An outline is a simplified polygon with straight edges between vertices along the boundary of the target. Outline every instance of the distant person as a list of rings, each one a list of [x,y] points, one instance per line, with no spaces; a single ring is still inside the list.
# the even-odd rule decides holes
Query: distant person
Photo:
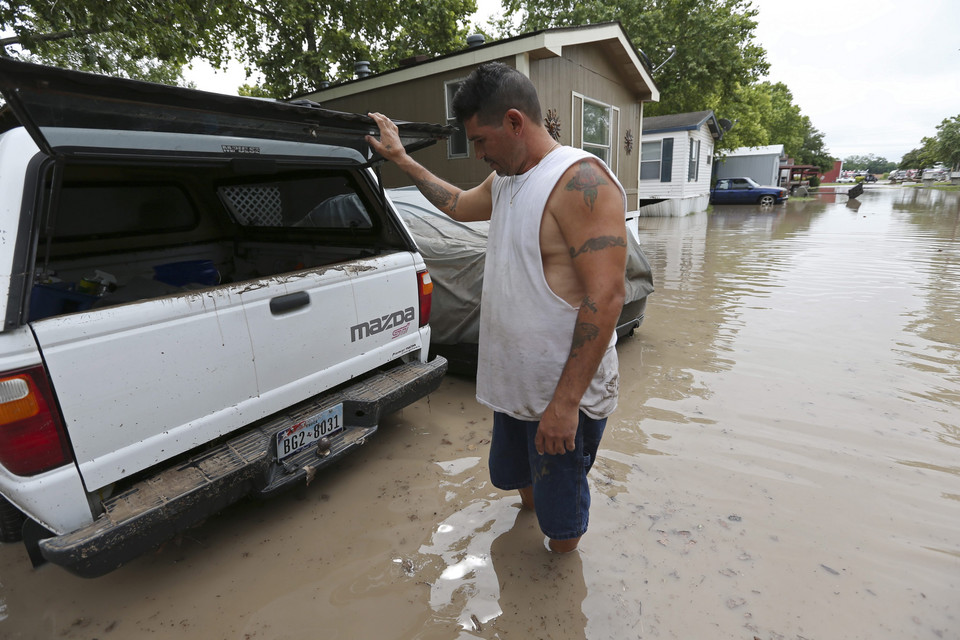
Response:
[[[607,418],[616,408],[619,382],[614,329],[624,301],[624,272],[626,256],[626,193],[605,164],[592,154],[554,142],[544,126],[540,104],[531,80],[502,63],[489,63],[474,70],[456,94],[452,106],[478,156],[494,170],[479,186],[464,191],[438,178],[405,153],[393,122],[379,113],[370,114],[380,128],[380,139],[366,137],[373,149],[399,166],[435,206],[458,221],[491,220],[482,294],[476,398],[495,412],[489,463],[492,483],[502,490],[518,489],[524,506],[533,510],[553,552],[574,551],[587,528],[590,498],[586,476],[594,462]]]

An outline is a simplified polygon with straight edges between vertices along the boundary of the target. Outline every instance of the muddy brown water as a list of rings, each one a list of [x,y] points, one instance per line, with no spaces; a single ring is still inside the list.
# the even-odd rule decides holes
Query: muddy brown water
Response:
[[[555,638],[801,639],[960,638],[960,193],[876,186],[854,201],[833,194],[768,210],[725,206],[708,215],[640,219],[640,239],[654,267],[657,288],[640,331],[621,344],[622,401],[608,428],[591,478],[594,503],[590,529],[578,553],[560,557],[546,552],[532,516],[519,510],[519,499],[489,485],[486,458],[491,417],[474,400],[472,382],[450,376],[433,396],[389,418],[367,446],[305,487],[267,503],[241,503],[148,555],[102,578],[84,581],[50,565],[34,571],[18,545],[0,545],[0,638],[354,639]]]

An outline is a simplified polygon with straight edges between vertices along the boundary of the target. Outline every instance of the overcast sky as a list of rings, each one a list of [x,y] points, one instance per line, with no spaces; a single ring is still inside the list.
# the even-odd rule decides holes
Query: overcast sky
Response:
[[[823,134],[828,152],[841,159],[853,155],[874,154],[895,162],[912,149],[920,146],[923,136],[934,136],[942,119],[960,115],[960,0],[928,0],[908,3],[901,0],[806,0],[797,3],[784,0],[752,0],[759,10],[756,38],[768,53],[770,81],[783,82],[791,89],[795,102]],[[199,69],[188,75],[203,89],[233,94],[244,79],[242,71],[215,75]],[[482,16],[500,11],[500,0],[477,0]],[[696,46],[696,42],[676,43],[678,47]]]
[[[831,154],[840,158],[871,153],[896,162],[911,149],[919,147],[923,136],[936,136],[936,126],[946,118],[960,115],[960,0],[891,1],[808,0],[798,3],[781,0],[753,0],[759,11],[756,38],[768,53],[769,80],[784,82],[792,91],[795,102],[825,136],[825,145]]]

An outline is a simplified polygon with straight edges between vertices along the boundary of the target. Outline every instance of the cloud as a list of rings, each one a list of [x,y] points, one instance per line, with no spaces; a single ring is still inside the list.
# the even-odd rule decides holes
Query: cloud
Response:
[[[922,137],[934,135],[936,126],[945,118],[960,114],[960,53],[956,31],[960,18],[960,4],[952,0],[928,0],[921,4],[876,0],[869,3],[809,0],[801,4],[772,0],[754,0],[752,5],[759,9],[756,39],[766,49],[771,67],[768,79],[786,83],[802,111],[824,135],[825,146],[838,157],[871,153],[897,162],[903,154],[920,145]]]

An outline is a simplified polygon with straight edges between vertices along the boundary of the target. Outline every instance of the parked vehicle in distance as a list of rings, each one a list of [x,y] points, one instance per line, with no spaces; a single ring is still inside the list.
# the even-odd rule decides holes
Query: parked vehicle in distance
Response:
[[[710,202],[714,204],[751,204],[755,203],[766,206],[785,203],[789,197],[786,189],[773,186],[761,186],[749,177],[738,177],[736,178],[723,178],[718,180],[710,192]]]
[[[414,187],[387,189],[387,194],[409,229],[425,261],[434,285],[431,316],[431,350],[448,360],[450,372],[473,377],[476,373],[481,295],[489,222],[461,223],[450,218],[437,209]],[[633,234],[627,231],[627,261],[625,277],[625,301],[617,326],[617,333],[620,338],[630,335],[644,320],[647,297],[654,290],[651,267]]]
[[[945,181],[949,180],[950,174],[949,170],[941,164],[938,164],[933,167],[927,168],[923,170],[921,178],[922,180]]]
[[[86,578],[108,573],[244,497],[267,498],[288,488],[323,482],[317,471],[355,450],[378,431],[382,416],[415,402],[438,387],[447,368],[443,358],[429,358],[431,281],[415,242],[384,194],[372,164],[380,161],[364,138],[377,127],[369,116],[334,112],[314,106],[228,96],[53,68],[0,58],[0,89],[6,102],[0,113],[0,318],[0,541],[22,539],[35,565],[46,559]],[[397,123],[408,152],[432,144],[450,132],[446,126]],[[314,538],[331,535],[320,522]]]
[[[851,184],[855,182],[855,178],[851,176],[842,176],[837,179],[837,183],[851,183]]]

